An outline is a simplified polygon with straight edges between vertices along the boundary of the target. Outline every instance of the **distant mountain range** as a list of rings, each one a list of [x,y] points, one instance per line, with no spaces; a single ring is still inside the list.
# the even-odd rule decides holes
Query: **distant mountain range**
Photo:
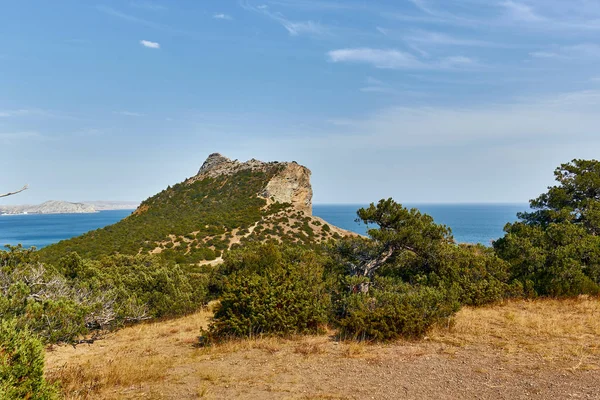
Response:
[[[75,203],[71,202],[51,200],[38,205],[12,205],[0,206],[0,214],[7,214],[11,215],[20,214],[63,214],[94,213],[100,211],[108,210],[135,209],[140,204],[135,202],[125,202],[103,201],[83,202]]]

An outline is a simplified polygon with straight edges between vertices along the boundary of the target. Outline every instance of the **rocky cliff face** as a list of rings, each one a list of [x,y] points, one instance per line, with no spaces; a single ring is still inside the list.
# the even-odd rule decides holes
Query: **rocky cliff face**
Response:
[[[283,203],[291,203],[297,210],[302,211],[308,215],[312,215],[312,188],[310,182],[311,170],[294,162],[264,162],[254,159],[245,162],[241,162],[227,158],[218,153],[213,153],[205,161],[196,176],[191,179],[192,182],[210,177],[215,177],[223,175],[232,175],[243,170],[262,171],[267,172],[275,169],[276,172],[264,188],[258,195],[265,198],[269,202],[273,201]]]

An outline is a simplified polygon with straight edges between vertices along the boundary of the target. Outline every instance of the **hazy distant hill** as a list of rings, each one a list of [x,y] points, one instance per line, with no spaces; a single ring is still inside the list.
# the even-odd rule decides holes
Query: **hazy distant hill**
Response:
[[[0,205],[0,213],[5,214],[58,214],[81,213],[94,213],[99,211],[112,210],[120,210],[135,209],[139,206],[139,202],[111,201],[97,201],[71,202],[51,200],[38,205]]]
[[[56,214],[79,213],[93,213],[97,212],[96,208],[93,205],[81,203],[73,203],[62,201],[57,201],[51,200],[38,205],[0,206],[0,212],[7,214]]]
[[[81,203],[93,206],[97,211],[112,210],[122,210],[135,209],[139,206],[140,202],[124,201],[83,201]]]
[[[141,203],[134,213],[117,224],[93,231],[79,237],[57,243],[41,250],[42,256],[48,260],[55,260],[74,250],[86,258],[96,258],[107,254],[120,253],[124,254],[153,253],[183,263],[199,263],[218,262],[223,252],[243,242],[272,240],[310,245],[322,242],[334,237],[355,234],[329,225],[321,219],[312,216],[312,190],[310,182],[310,170],[294,162],[264,162],[252,159],[246,162],[233,161],[216,153],[209,156],[196,175],[159,193]]]

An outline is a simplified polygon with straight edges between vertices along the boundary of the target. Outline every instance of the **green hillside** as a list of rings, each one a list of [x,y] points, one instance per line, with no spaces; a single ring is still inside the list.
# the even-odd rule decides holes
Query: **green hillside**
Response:
[[[133,255],[143,253],[159,254],[166,259],[182,263],[198,263],[211,261],[221,256],[223,252],[239,243],[272,239],[279,241],[308,244],[339,236],[336,232],[316,219],[295,209],[288,203],[269,202],[260,196],[269,181],[284,168],[285,164],[271,163],[258,170],[246,169],[213,177],[192,178],[168,188],[143,202],[132,215],[113,225],[87,233],[81,236],[55,244],[41,250],[40,255],[44,261],[55,262],[65,255],[74,252],[87,259],[96,259],[104,255],[119,254]]]

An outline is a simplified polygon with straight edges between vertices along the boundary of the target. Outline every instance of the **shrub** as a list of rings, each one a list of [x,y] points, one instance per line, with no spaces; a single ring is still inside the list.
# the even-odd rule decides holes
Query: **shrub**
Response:
[[[37,339],[26,329],[17,329],[15,321],[3,319],[0,323],[0,398],[6,400],[18,400],[22,399],[41,400],[58,399],[57,390],[45,381],[43,373],[44,365],[44,354],[41,342]]]
[[[339,337],[346,339],[386,341],[395,340],[399,338],[417,338],[423,336],[433,325],[449,318],[459,309],[458,302],[454,301],[444,290],[428,287],[413,286],[399,282],[391,278],[376,278],[368,293],[354,293],[347,296],[343,301],[343,310],[338,323],[340,328]]]
[[[231,337],[250,337],[263,334],[284,336],[294,334],[315,333],[326,323],[330,304],[323,277],[323,267],[319,256],[312,252],[297,248],[283,247],[270,243],[250,246],[242,250],[230,253],[220,271],[226,275],[220,285],[221,301],[209,330],[205,334],[205,340],[216,341]]]
[[[505,226],[505,236],[494,243],[494,247],[500,257],[510,263],[512,271],[512,278],[519,280],[529,295],[569,296],[600,293],[600,160],[575,160],[557,167],[554,174],[558,184],[548,188],[547,192],[530,201],[532,212],[518,213],[519,221]]]

